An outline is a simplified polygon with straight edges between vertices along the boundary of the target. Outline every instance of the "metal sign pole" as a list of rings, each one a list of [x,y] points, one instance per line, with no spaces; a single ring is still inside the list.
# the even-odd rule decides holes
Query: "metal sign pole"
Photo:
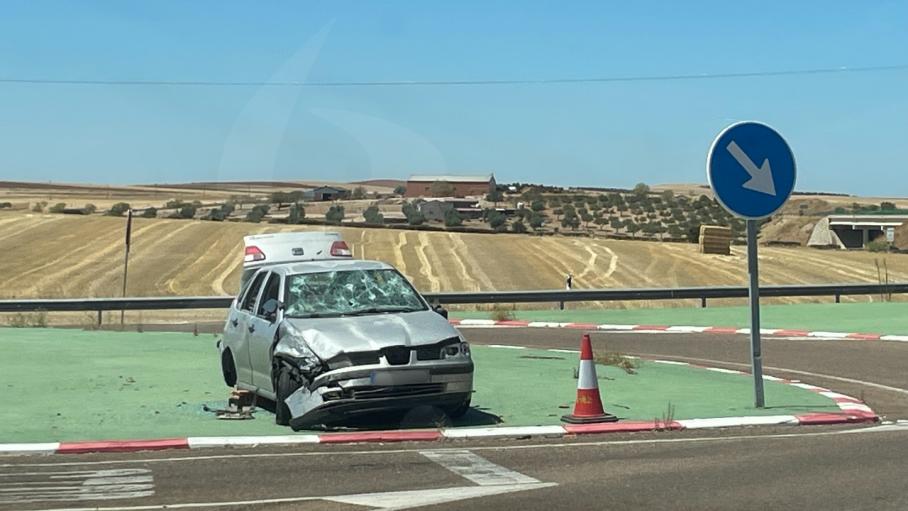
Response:
[[[751,326],[750,333],[752,372],[754,380],[755,404],[756,409],[765,407],[763,379],[760,322],[759,291],[757,235],[759,228],[757,220],[746,220],[748,269],[749,279],[749,302],[751,313]]]
[[[125,236],[124,272],[123,276],[122,297],[125,298],[127,289],[128,263],[131,241],[131,233],[133,213],[131,209],[127,211],[127,220]],[[120,318],[121,328],[125,325],[125,307],[121,311]]]

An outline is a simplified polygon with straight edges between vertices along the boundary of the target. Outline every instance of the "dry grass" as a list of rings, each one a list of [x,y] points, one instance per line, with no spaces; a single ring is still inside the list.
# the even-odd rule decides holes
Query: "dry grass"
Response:
[[[562,289],[566,273],[574,273],[574,288],[611,288],[746,285],[745,247],[734,247],[731,256],[703,255],[691,244],[511,235],[464,234],[376,229],[338,228],[358,258],[379,259],[395,265],[423,291],[456,291]],[[94,215],[87,217],[19,212],[0,212],[0,241],[8,252],[0,262],[0,298],[120,296],[122,283],[124,219]],[[221,295],[235,292],[242,264],[242,236],[253,233],[296,230],[328,230],[322,227],[139,218],[134,223],[128,294],[135,296],[178,295]],[[878,282],[875,260],[882,256],[863,252],[824,251],[801,248],[760,247],[761,282],[765,284],[797,284]],[[890,282],[908,282],[908,255],[886,254]],[[574,307],[639,307],[692,305],[688,302],[641,302],[570,304]],[[766,303],[802,302],[811,299],[775,298]],[[874,297],[843,298],[864,301]]]
[[[639,358],[631,357],[619,352],[608,352],[602,355],[596,355],[594,358],[595,363],[603,365],[614,366],[619,368],[630,374],[636,374],[638,368],[642,366],[642,362]]]

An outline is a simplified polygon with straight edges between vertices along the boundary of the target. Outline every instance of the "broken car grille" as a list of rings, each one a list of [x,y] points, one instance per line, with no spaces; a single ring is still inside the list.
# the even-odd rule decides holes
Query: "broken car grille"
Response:
[[[396,386],[374,386],[358,387],[344,392],[352,399],[375,399],[405,397],[412,397],[442,393],[445,388],[445,383],[432,383],[430,384],[420,384]]]

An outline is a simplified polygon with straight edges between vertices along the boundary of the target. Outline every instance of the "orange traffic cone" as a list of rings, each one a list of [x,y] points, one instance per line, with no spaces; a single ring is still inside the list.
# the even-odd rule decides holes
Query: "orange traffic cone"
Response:
[[[579,372],[577,396],[573,413],[562,417],[562,421],[577,424],[588,423],[611,422],[618,421],[617,417],[604,411],[598,387],[598,383],[590,338],[589,334],[583,334],[581,344],[580,367]]]

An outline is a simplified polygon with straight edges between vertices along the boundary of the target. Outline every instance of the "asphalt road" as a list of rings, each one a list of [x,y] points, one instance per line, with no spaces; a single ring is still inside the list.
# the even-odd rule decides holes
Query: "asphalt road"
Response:
[[[908,495],[903,486],[908,457],[908,423],[873,427],[775,427],[598,436],[559,440],[492,441],[340,446],[323,445],[146,453],[0,457],[0,509],[111,508],[146,506],[139,509],[179,508],[188,503],[216,509],[405,509],[435,503],[434,509],[731,509],[825,508],[836,509],[908,509]],[[875,341],[765,340],[764,351],[767,373],[800,379],[864,398],[887,419],[908,418],[908,345]],[[594,333],[594,349],[739,367],[749,361],[747,336]],[[472,342],[577,349],[580,331],[530,329],[471,329],[464,332]]]

